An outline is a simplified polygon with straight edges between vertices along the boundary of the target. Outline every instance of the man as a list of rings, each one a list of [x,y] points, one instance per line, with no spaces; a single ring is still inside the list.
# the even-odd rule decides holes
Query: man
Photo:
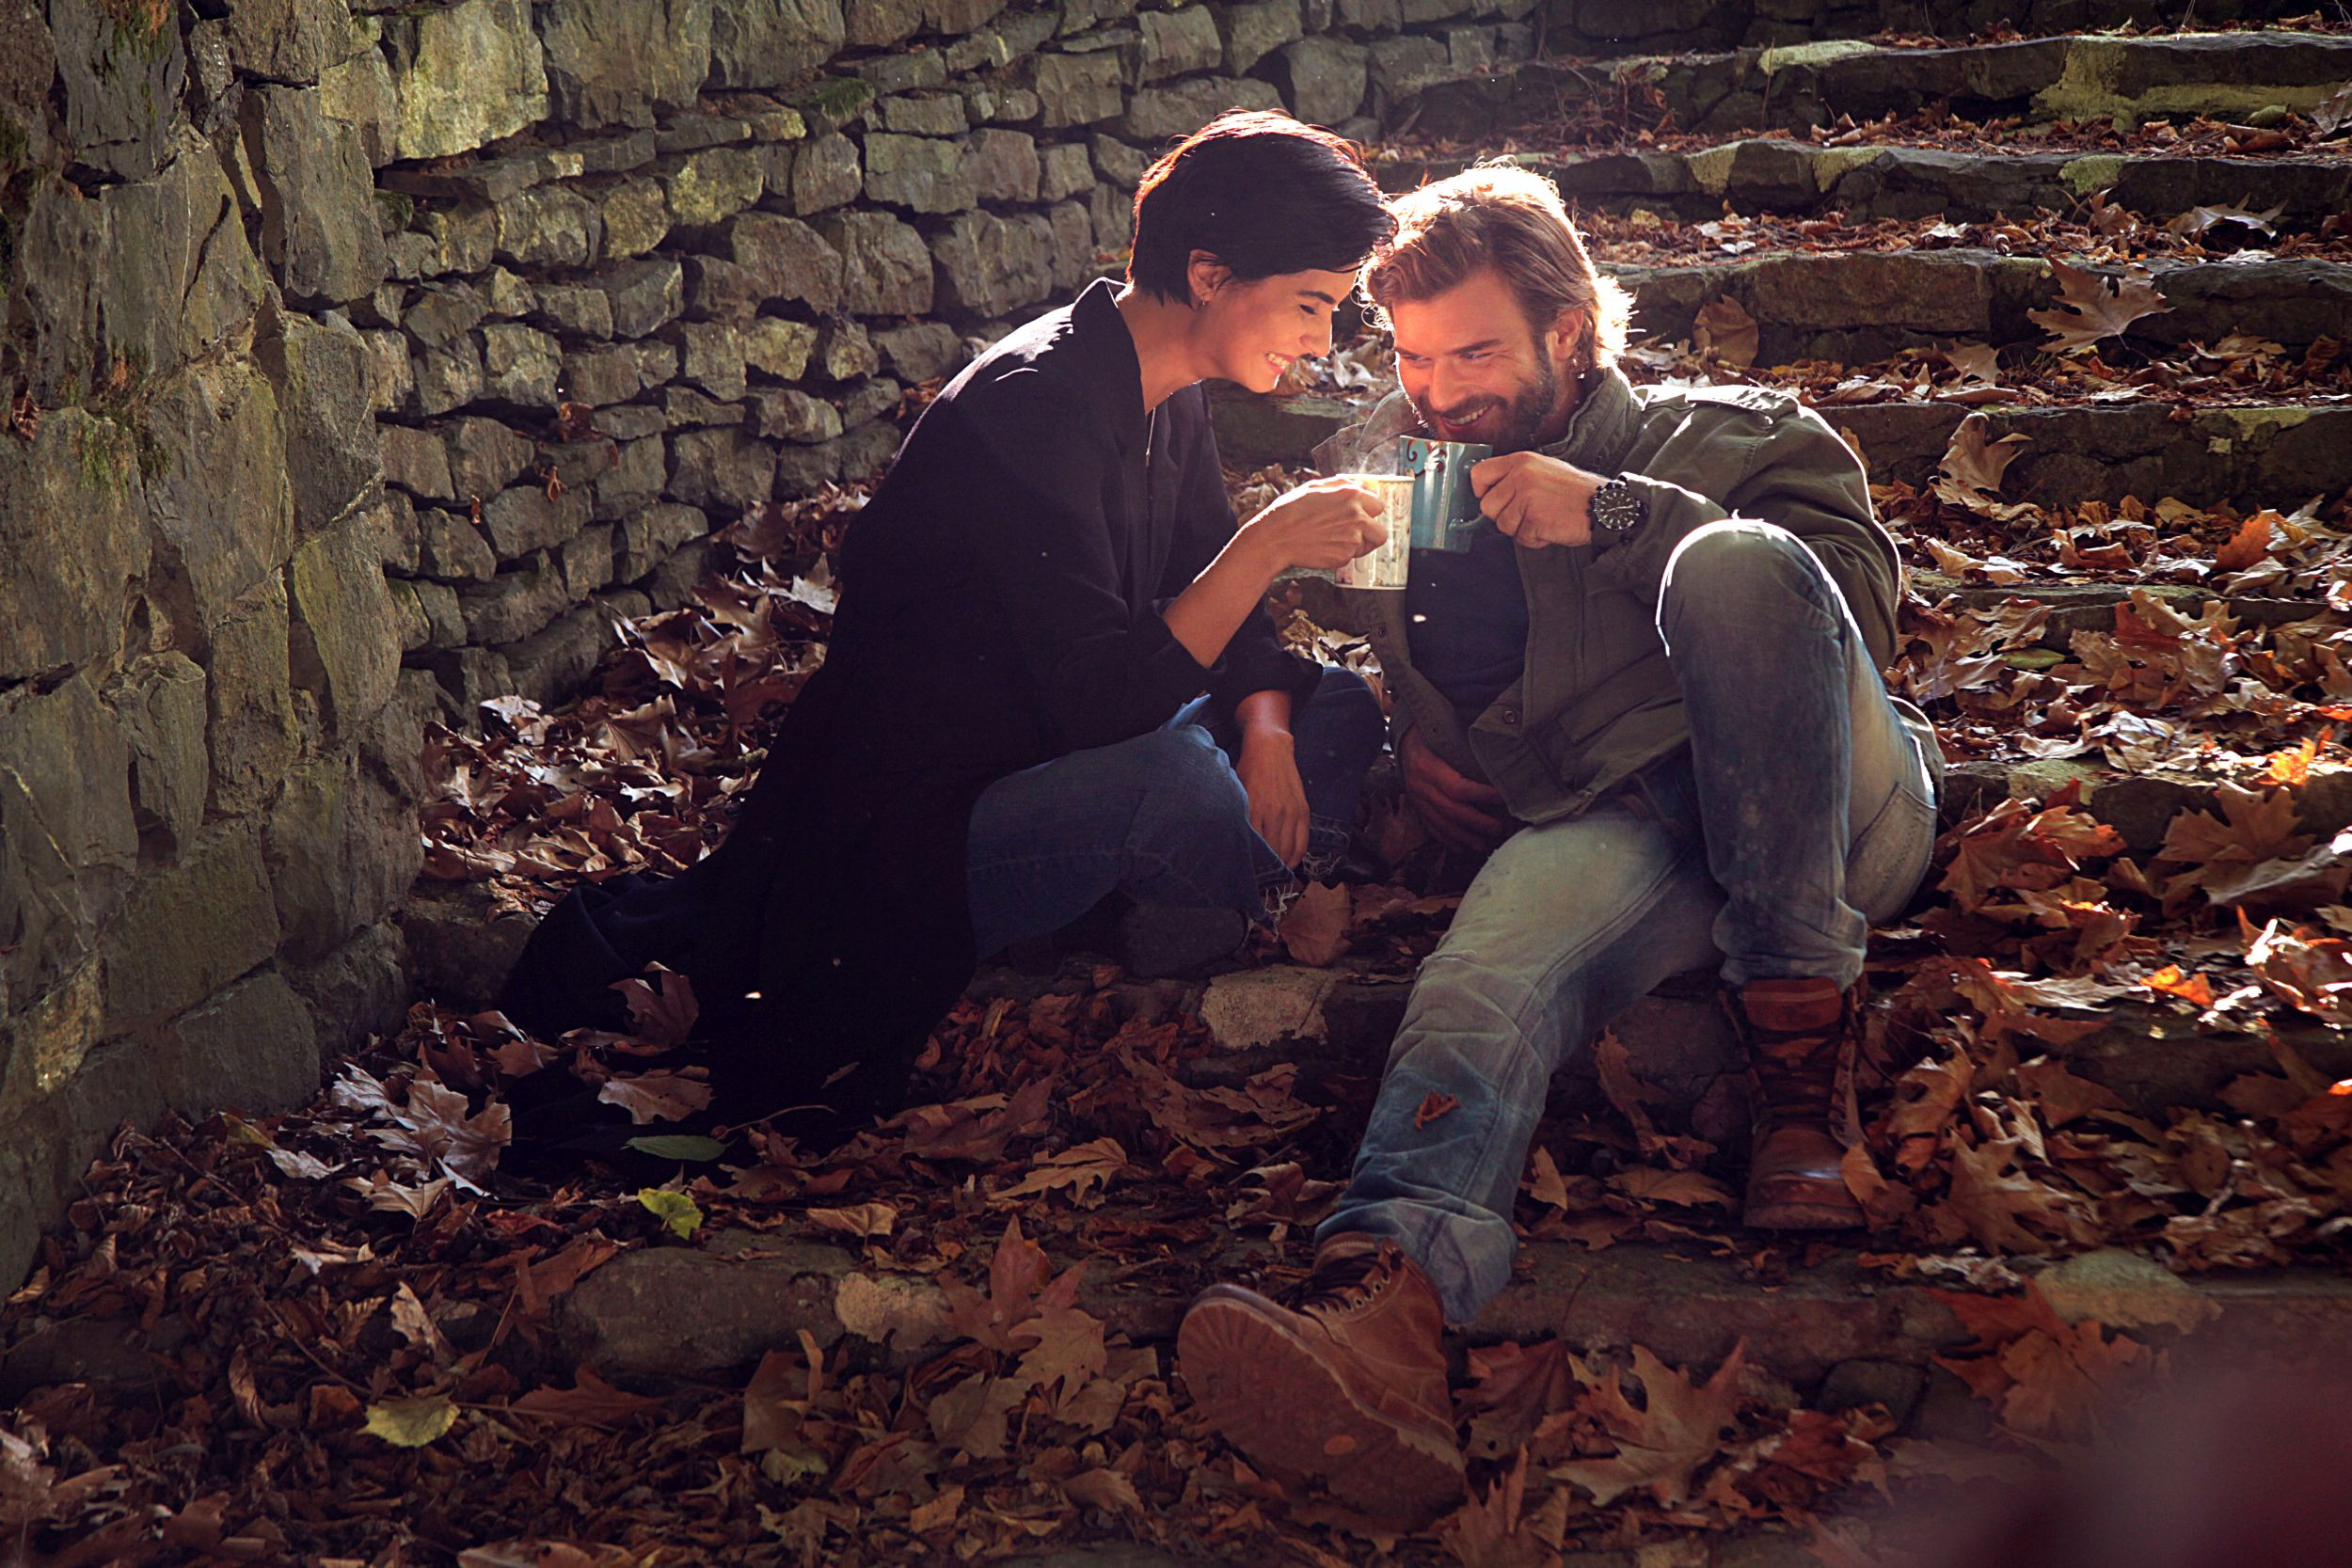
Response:
[[[1926,869],[1940,755],[1924,718],[1888,696],[1879,673],[1893,650],[1900,568],[1891,540],[1873,517],[1861,464],[1821,419],[1772,390],[1634,388],[1615,367],[1628,312],[1624,293],[1597,275],[1549,182],[1523,170],[1488,166],[1401,198],[1399,234],[1366,261],[1360,286],[1393,328],[1401,391],[1375,410],[1369,437],[1406,428],[1497,449],[1471,475],[1494,534],[1458,557],[1416,551],[1411,585],[1373,639],[1396,701],[1392,734],[1410,800],[1441,841],[1492,850],[1414,989],[1348,1188],[1320,1230],[1315,1270],[1293,1307],[1221,1285],[1194,1303],[1180,1332],[1180,1366],[1212,1422],[1262,1464],[1325,1478],[1338,1496],[1374,1512],[1428,1516],[1459,1494],[1462,1469],[1446,1384],[1442,1324],[1467,1323],[1507,1283],[1515,1246],[1510,1213],[1551,1075],[1667,975],[1714,966],[1753,1069],[1754,1119],[1745,1219],[1759,1227],[1833,1230],[1860,1223],[1832,1129],[1832,1097],[1856,1032],[1867,926],[1901,909]]]

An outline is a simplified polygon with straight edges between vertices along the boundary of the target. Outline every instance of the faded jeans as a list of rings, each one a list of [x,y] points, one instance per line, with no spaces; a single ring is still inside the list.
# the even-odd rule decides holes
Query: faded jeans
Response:
[[[1141,904],[1232,909],[1253,919],[1264,919],[1266,895],[1291,887],[1295,875],[1249,823],[1248,796],[1233,768],[1241,738],[1232,719],[1213,714],[1210,697],[1184,704],[1155,732],[1113,744],[1070,753],[992,783],[976,802],[967,837],[967,889],[977,954],[985,957],[1014,942],[1059,929],[1118,889]],[[1297,875],[1310,880],[1328,872],[1346,850],[1366,771],[1383,745],[1384,721],[1379,704],[1361,675],[1326,666],[1318,688],[1291,716],[1294,752],[1310,814],[1309,849]]]
[[[1507,1282],[1515,1250],[1512,1208],[1553,1071],[1670,974],[1714,965],[1730,986],[1766,978],[1821,977],[1851,985],[1862,972],[1867,926],[1899,913],[1922,879],[1935,832],[1932,776],[1919,741],[1899,716],[1837,586],[1796,536],[1773,525],[1733,520],[1694,531],[1669,560],[1657,621],[1682,690],[1692,744],[1581,816],[1519,829],[1499,847],[1474,879],[1446,936],[1419,974],[1345,1194],[1317,1233],[1366,1232],[1391,1237],[1430,1275],[1454,1323],[1468,1323]],[[1432,1093],[1460,1104],[1417,1129],[1416,1113]]]

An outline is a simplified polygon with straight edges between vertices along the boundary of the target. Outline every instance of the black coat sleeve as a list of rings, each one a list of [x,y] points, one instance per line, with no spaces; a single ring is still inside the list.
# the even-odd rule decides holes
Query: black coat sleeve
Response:
[[[1182,469],[1176,515],[1176,543],[1159,590],[1163,605],[1182,593],[1216,558],[1237,531],[1203,392],[1195,387],[1176,395],[1189,403],[1181,419]],[[1315,664],[1283,650],[1271,618],[1261,605],[1247,616],[1229,642],[1209,689],[1220,708],[1230,712],[1234,705],[1256,692],[1272,689],[1291,692],[1295,707],[1302,706],[1314,691],[1321,675]]]
[[[1108,516],[1106,499],[1120,483],[1122,454],[1100,423],[1062,399],[1016,388],[994,401],[985,423],[967,421],[965,449],[973,460],[969,472],[956,476],[979,562],[1012,635],[1025,672],[1042,696],[1051,740],[1060,752],[1111,744],[1150,731],[1223,675],[1224,664],[1204,668],[1172,637],[1155,604],[1128,605],[1112,546],[1112,530],[1124,522]]]

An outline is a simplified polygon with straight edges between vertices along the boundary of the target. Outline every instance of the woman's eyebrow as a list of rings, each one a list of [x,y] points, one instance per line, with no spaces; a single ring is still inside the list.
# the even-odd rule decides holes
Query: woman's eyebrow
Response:
[[[1322,291],[1311,289],[1300,289],[1297,297],[1311,299],[1336,307],[1338,301],[1336,297]]]

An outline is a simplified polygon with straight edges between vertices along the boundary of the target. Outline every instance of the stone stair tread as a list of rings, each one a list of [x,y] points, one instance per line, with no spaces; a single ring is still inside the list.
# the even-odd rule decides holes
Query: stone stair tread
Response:
[[[1866,363],[1921,343],[1960,341],[2039,346],[2050,335],[2026,313],[2053,307],[2060,285],[2045,260],[1956,247],[1937,250],[1759,253],[1720,262],[1601,263],[1636,294],[1635,327],[1647,337],[1686,340],[1699,309],[1719,296],[1732,296],[1759,325],[1758,363],[1771,365],[1812,357]],[[2224,261],[2151,261],[2146,271],[2170,309],[2138,318],[2125,329],[2124,341],[2167,347],[2243,333],[2298,348],[2343,331],[2352,319],[2352,262],[2265,259]],[[2107,278],[2125,276],[2122,267],[2094,263],[2080,269]]]
[[[2344,208],[2352,195],[2352,157],[2282,154],[2269,156],[2149,155],[2097,150],[2046,150],[2041,143],[1963,150],[1889,140],[1836,148],[1774,136],[1732,138],[1701,150],[1663,150],[1635,146],[1520,154],[1517,161],[1554,181],[1565,197],[1585,207],[1646,208],[1691,221],[1718,215],[1726,204],[1740,213],[1801,214],[1836,209],[1850,222],[1940,216],[1957,222],[2076,208],[2094,192],[2143,217],[2163,220],[2201,205],[2244,204],[2252,213],[2280,209],[2276,223],[2288,230],[2308,229]],[[1472,158],[1422,158],[1406,155],[1375,166],[1385,189],[1405,191],[1469,166]]]
[[[1925,486],[1932,477],[1960,424],[1973,413],[1986,417],[1989,440],[2018,433],[2029,440],[2003,475],[2005,498],[2050,504],[2176,497],[2193,504],[2290,505],[2352,488],[2352,403],[2270,404],[2198,409],[2186,421],[2174,420],[2172,405],[2151,399],[2127,403],[1975,405],[1947,402],[1893,402],[1820,406],[1823,418],[1855,439],[1876,482]],[[1362,418],[1365,404],[1327,396],[1268,397],[1213,392],[1212,408],[1222,455],[1248,468],[1269,464],[1303,465],[1320,440]]]
[[[1755,1385],[1809,1400],[1836,1367],[1860,1361],[1921,1370],[1971,1341],[1939,1291],[1953,1288],[1931,1274],[1906,1279],[1863,1265],[1851,1250],[1777,1245],[1769,1277],[1702,1230],[1685,1243],[1625,1242],[1595,1250],[1566,1240],[1528,1241],[1508,1287],[1461,1335],[1470,1344],[1557,1337],[1582,1348],[1645,1346],[1671,1364],[1712,1368],[1743,1340]],[[848,1338],[891,1358],[918,1359],[943,1334],[936,1284],[926,1275],[890,1270],[833,1243],[787,1240],[780,1233],[717,1232],[697,1246],[629,1250],[599,1269],[556,1303],[557,1355],[610,1377],[714,1379],[730,1377],[770,1350],[792,1347],[804,1328],[827,1349]],[[2138,1333],[2201,1324],[2233,1354],[2339,1358],[2352,1347],[2352,1274],[2320,1263],[2181,1276],[2127,1249],[2106,1248],[2064,1259],[2008,1259],[2016,1275],[2033,1279],[2060,1313]],[[1215,1278],[1277,1287],[1298,1276],[1305,1250],[1220,1229],[1210,1242],[1152,1276],[1087,1279],[1079,1305],[1134,1342],[1168,1345],[1195,1290]],[[1034,1220],[1024,1228],[1052,1256],[1068,1250],[1052,1227]]]
[[[1391,107],[1387,129],[1490,143],[1513,128],[1552,120],[1580,103],[1608,106],[1623,80],[1655,87],[1675,111],[1677,129],[1704,132],[1802,128],[1847,116],[1860,122],[1944,102],[1971,118],[2013,113],[2036,120],[2105,117],[2158,118],[2201,112],[2228,118],[2275,104],[2296,110],[2313,107],[2352,73],[2352,39],[2276,29],[2263,32],[2128,38],[2078,35],[1911,49],[1840,40],[1716,53],[1622,56],[1599,60],[1538,59],[1429,82]]]

